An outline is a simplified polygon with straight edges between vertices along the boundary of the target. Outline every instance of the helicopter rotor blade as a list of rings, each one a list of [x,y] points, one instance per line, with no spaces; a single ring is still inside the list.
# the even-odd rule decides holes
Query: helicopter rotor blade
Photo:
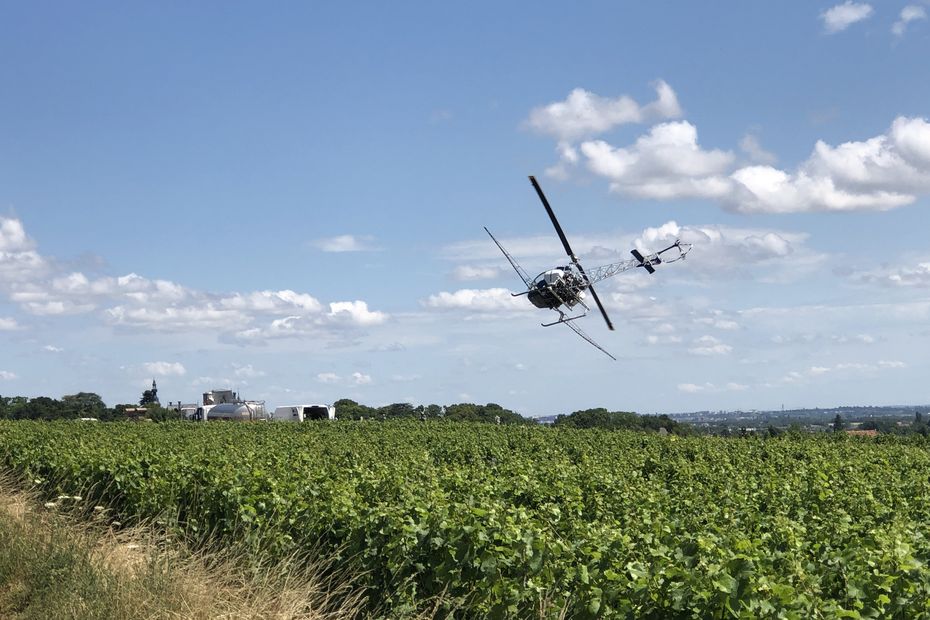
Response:
[[[546,197],[534,176],[530,175],[529,179],[537,193],[551,220],[565,250],[574,263],[577,259]]]
[[[602,347],[580,328],[572,322],[566,321],[562,322],[583,339],[604,353],[616,362],[618,360],[612,354]]]
[[[591,293],[610,331],[614,331],[614,326],[596,292],[592,285],[589,283],[587,288]],[[587,275],[584,271],[580,264],[576,263],[579,269],[584,276],[586,280],[588,279]]]

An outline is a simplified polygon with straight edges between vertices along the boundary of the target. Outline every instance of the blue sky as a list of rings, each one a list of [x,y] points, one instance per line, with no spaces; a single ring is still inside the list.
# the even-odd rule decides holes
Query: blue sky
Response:
[[[274,405],[352,397],[364,403],[496,402],[531,416],[596,406],[644,412],[930,402],[926,381],[930,335],[930,197],[930,3],[912,2],[655,3],[471,3],[457,7],[432,3],[308,4],[0,4],[0,394],[52,395],[95,390],[110,404],[135,400],[154,375],[163,400],[194,401],[204,389],[229,386]],[[558,242],[528,180],[536,174],[586,266],[625,259],[633,247],[651,251],[678,237],[695,244],[688,260],[648,274],[625,273],[598,287],[618,331],[589,316],[582,327],[620,360],[614,363],[565,329],[538,327],[551,316],[507,295],[519,282],[481,228],[487,225],[533,274],[562,261]]]

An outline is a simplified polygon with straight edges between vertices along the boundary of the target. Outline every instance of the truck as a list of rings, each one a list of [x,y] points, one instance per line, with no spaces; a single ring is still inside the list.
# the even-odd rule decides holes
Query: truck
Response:
[[[321,404],[302,404],[300,405],[282,406],[276,407],[272,415],[272,420],[277,421],[288,421],[301,422],[313,420],[335,420],[335,407],[331,405]]]
[[[236,392],[228,389],[205,391],[202,396],[202,405],[180,405],[179,410],[184,413],[185,418],[196,421],[238,421],[267,420],[268,417],[264,401],[252,401],[242,400]]]

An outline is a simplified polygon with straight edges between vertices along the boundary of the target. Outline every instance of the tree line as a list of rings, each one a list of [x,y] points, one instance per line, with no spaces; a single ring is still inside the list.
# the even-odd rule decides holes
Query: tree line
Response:
[[[29,398],[21,396],[9,397],[0,396],[0,419],[50,420],[91,418],[106,421],[146,418],[158,421],[182,418],[181,414],[173,409],[162,407],[147,389],[139,404],[124,404],[108,407],[97,393],[81,392],[56,399],[44,396]],[[436,420],[498,424],[537,424],[536,419],[523,416],[496,403],[479,404],[459,403],[443,406],[434,404],[426,405],[413,405],[409,403],[395,403],[378,407],[367,406],[350,399],[341,399],[334,402],[337,418],[344,420],[363,420],[382,421],[400,419]],[[609,411],[603,408],[577,411],[567,415],[559,415],[552,425],[556,427],[620,429],[659,432],[661,428],[670,433],[687,434],[691,428],[666,416],[641,416],[632,412]]]
[[[0,396],[0,419],[45,420],[91,418],[103,421],[120,420],[138,417],[143,417],[159,421],[181,417],[174,411],[160,406],[157,402],[149,403],[142,407],[131,404],[119,404],[112,408],[107,406],[98,394],[90,392],[81,392],[71,395],[66,395],[58,399],[42,396],[31,398],[21,396],[7,397]]]

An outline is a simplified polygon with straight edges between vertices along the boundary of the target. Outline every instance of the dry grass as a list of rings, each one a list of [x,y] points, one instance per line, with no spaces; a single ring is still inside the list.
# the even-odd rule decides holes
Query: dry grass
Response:
[[[67,498],[44,505],[32,494],[21,491],[10,477],[0,478],[0,617],[21,620],[32,618],[90,618],[137,619],[170,618],[198,619],[229,618],[335,620],[364,616],[367,603],[366,593],[349,572],[335,570],[330,560],[296,556],[255,569],[255,560],[233,552],[193,552],[153,527],[141,526],[126,530],[113,530],[103,518],[85,520],[69,514],[68,504],[81,501]]]

